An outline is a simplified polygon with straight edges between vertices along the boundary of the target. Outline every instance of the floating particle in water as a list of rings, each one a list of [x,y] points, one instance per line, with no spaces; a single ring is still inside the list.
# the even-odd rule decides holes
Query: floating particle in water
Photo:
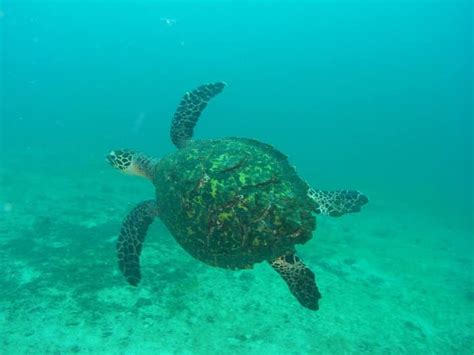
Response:
[[[163,17],[159,19],[161,20],[160,21],[166,25],[168,26],[172,26],[176,23],[176,19],[173,18]]]

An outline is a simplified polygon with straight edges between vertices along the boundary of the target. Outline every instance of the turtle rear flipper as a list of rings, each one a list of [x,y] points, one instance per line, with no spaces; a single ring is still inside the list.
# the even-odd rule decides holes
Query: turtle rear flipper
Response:
[[[317,206],[317,213],[334,217],[337,217],[349,213],[359,212],[362,206],[368,202],[368,198],[359,191],[350,190],[327,191],[308,189],[308,196],[316,202]]]
[[[297,298],[301,305],[312,310],[318,310],[319,308],[318,302],[321,296],[317,287],[314,274],[303,262],[296,254],[289,254],[277,258],[270,262],[271,265],[280,275],[284,279],[293,295]]]
[[[145,237],[149,226],[157,215],[157,205],[155,200],[149,200],[140,203],[127,215],[123,222],[116,248],[119,264],[119,268],[129,283],[134,286],[138,284],[141,278],[139,259]]]
[[[177,148],[181,148],[193,137],[193,130],[197,122],[200,115],[207,105],[209,101],[223,90],[226,84],[223,82],[218,82],[216,83],[206,84],[202,85],[190,92],[187,92],[183,97],[174,115],[170,134],[172,141],[176,146]]]

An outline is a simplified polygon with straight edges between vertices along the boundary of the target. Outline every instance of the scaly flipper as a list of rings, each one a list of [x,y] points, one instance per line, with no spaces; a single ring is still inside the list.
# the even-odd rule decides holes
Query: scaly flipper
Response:
[[[327,191],[308,189],[308,196],[316,202],[317,206],[317,213],[334,217],[337,217],[349,213],[359,212],[362,206],[368,202],[368,198],[358,191],[350,190]]]
[[[179,148],[183,147],[193,136],[193,130],[201,113],[207,105],[209,101],[223,90],[226,84],[222,82],[202,85],[190,92],[187,92],[183,97],[174,115],[170,134],[173,143]]]
[[[131,285],[136,286],[139,282],[141,277],[139,259],[145,237],[149,226],[157,215],[157,205],[155,200],[148,200],[140,203],[127,215],[122,225],[119,238],[116,247],[120,270]]]
[[[297,298],[301,305],[312,310],[318,310],[319,308],[318,302],[321,297],[315,281],[315,275],[303,262],[297,255],[293,254],[282,256],[270,262],[271,266],[278,272],[285,281],[293,295]]]

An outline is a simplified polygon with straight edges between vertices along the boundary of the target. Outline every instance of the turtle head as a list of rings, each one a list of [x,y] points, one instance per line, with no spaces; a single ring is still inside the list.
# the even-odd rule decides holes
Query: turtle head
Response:
[[[155,159],[149,157],[137,152],[131,150],[125,149],[119,149],[110,151],[106,158],[110,165],[116,169],[126,174],[139,176],[144,177],[148,179],[152,179],[153,169],[156,162]]]

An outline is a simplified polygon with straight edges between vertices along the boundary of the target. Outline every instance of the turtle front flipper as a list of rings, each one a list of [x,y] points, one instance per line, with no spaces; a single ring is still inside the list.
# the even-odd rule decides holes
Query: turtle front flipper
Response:
[[[326,191],[310,189],[308,191],[308,196],[316,202],[317,206],[317,213],[334,217],[337,217],[349,213],[359,212],[362,206],[368,203],[368,198],[359,191],[351,190]]]
[[[174,115],[170,134],[172,141],[178,148],[182,148],[193,137],[193,130],[197,122],[200,115],[209,101],[223,90],[226,84],[223,82],[219,82],[215,83],[207,84],[202,85],[190,92],[185,93]]]
[[[295,296],[302,306],[312,310],[318,310],[319,308],[318,302],[321,296],[317,287],[314,274],[303,262],[296,254],[289,254],[277,258],[270,262],[271,266],[277,271],[287,284],[292,294]]]
[[[123,222],[116,248],[119,264],[119,268],[129,283],[134,286],[138,284],[141,278],[139,259],[145,237],[149,226],[157,215],[157,205],[155,200],[149,200],[140,203],[127,215]]]

